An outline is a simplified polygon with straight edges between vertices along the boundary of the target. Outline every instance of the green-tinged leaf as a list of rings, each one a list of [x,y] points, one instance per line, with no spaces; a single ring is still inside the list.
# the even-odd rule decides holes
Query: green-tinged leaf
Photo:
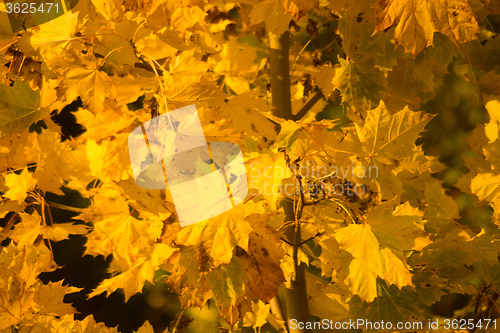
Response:
[[[377,68],[362,63],[360,64],[340,58],[339,59],[340,64],[336,69],[336,73],[333,79],[333,86],[341,92],[342,96],[342,102],[345,103],[346,107],[355,111],[366,111],[376,107],[379,103],[381,96],[381,91],[386,87],[386,79],[381,71]]]
[[[18,132],[22,132],[30,126],[34,122],[41,118],[44,114],[40,110],[40,90],[33,90],[28,82],[15,81],[13,86],[0,85],[0,131],[2,135],[5,135]]]
[[[482,262],[482,264],[483,270],[483,274],[482,274],[485,279],[486,286],[487,285],[493,285],[496,290],[500,290],[500,262],[498,262],[492,265],[493,264],[486,262],[488,261],[486,261]]]
[[[423,320],[423,310],[420,315],[418,310],[413,303],[408,301],[404,292],[400,291],[397,287],[393,286],[388,287],[383,281],[379,280],[377,282],[378,296],[374,302],[370,304],[361,301],[358,296],[353,297],[349,302],[349,310],[351,314],[355,319],[364,320],[363,326],[358,328],[366,329],[371,332],[379,331],[371,327],[366,325],[367,322],[375,323],[388,322],[393,323],[394,327],[399,322],[417,321],[418,319]]]
[[[382,248],[388,248],[401,259],[405,257],[404,252],[411,250],[421,250],[430,243],[429,237],[425,232],[421,223],[424,212],[410,206],[408,202],[393,208],[393,202],[387,201],[369,210],[366,217],[368,223],[371,227],[373,232]]]
[[[234,305],[238,297],[243,295],[246,289],[247,277],[244,273],[244,267],[240,259],[234,256],[229,264],[221,264],[208,273],[206,277],[212,291],[213,297],[217,305],[222,308],[227,308]]]
[[[400,159],[415,154],[417,149],[414,143],[420,133],[432,118],[432,117],[422,112],[414,112],[406,108],[395,114],[390,114],[385,105],[381,100],[379,106],[375,109],[368,112],[368,116],[363,127],[357,124],[356,127],[359,138],[368,153],[384,164],[389,164],[394,159]]]
[[[428,221],[425,226],[426,230],[433,233],[437,233],[441,230],[444,231],[453,220],[459,218],[459,208],[457,203],[451,198],[445,195],[443,189],[438,182],[425,182],[425,197],[427,204],[426,212],[423,218]]]

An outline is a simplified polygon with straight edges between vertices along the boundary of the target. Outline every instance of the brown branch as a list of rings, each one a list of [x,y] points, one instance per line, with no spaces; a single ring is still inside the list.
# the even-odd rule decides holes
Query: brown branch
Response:
[[[287,30],[283,35],[279,36],[269,32],[270,48],[270,65],[272,101],[272,105],[276,108],[274,114],[280,118],[289,119],[293,119],[291,103],[290,80],[289,55],[289,33]]]
[[[320,89],[301,109],[294,117],[294,120],[297,121],[303,118],[312,107],[320,100],[323,95],[322,91]]]

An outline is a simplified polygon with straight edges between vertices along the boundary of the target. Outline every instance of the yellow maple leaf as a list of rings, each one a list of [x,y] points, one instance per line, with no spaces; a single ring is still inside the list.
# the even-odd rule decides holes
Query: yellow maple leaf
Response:
[[[80,97],[84,104],[88,106],[89,110],[95,113],[100,112],[104,110],[104,105],[103,103],[106,98],[114,98],[112,89],[113,81],[105,72],[100,70],[101,60],[97,58],[91,53],[81,58],[85,66],[70,68],[65,71],[64,79],[60,87],[66,91],[66,98],[68,101],[72,101]]]
[[[170,18],[172,26],[173,26],[184,36],[187,30],[197,25],[204,24],[204,18],[207,14],[198,6],[186,7],[183,6],[176,9],[172,14]]]
[[[26,213],[19,212],[22,222],[16,225],[14,230],[10,233],[10,237],[14,239],[19,247],[29,245],[33,245],[35,241],[42,231],[41,218],[37,211],[34,211],[31,215]]]
[[[283,34],[288,28],[289,23],[291,19],[291,15],[285,12],[285,8],[282,0],[266,0],[253,6],[250,15],[251,23],[252,25],[264,22],[268,31],[273,33],[279,35]]]
[[[246,162],[249,188],[254,190],[254,193],[260,193],[267,201],[271,210],[276,210],[276,202],[280,194],[280,187],[282,179],[290,178],[292,175],[286,164],[282,154],[278,154],[273,158],[266,154],[263,154]]]
[[[50,282],[46,285],[43,284],[39,286],[35,293],[33,301],[34,305],[33,310],[37,311],[40,314],[45,315],[62,316],[77,313],[76,309],[69,304],[63,302],[63,299],[66,294],[77,292],[84,288],[79,288],[67,286],[63,286],[63,280],[58,282]]]
[[[377,285],[377,277],[384,279],[389,285],[394,284],[400,289],[405,286],[413,286],[409,268],[405,261],[404,251],[415,250],[420,250],[430,243],[428,236],[416,223],[420,220],[424,213],[412,207],[408,203],[398,206],[393,210],[393,201],[388,201],[371,209],[366,216],[367,224],[361,225],[350,225],[334,234],[341,247],[351,253],[353,259],[349,267],[349,279],[353,293],[358,294],[361,299],[371,303],[378,296]]]
[[[379,0],[373,7],[376,13],[376,27],[375,32],[379,32],[393,25],[396,25],[395,34],[395,39],[397,43],[403,45],[407,53],[409,52],[415,57],[428,46],[433,45],[433,38],[434,32],[439,32],[445,35],[458,46],[461,43],[468,42],[479,38],[479,30],[478,23],[474,16],[470,7],[466,0],[446,0],[442,1],[426,0],[405,0],[401,1],[395,0]]]
[[[125,301],[137,293],[142,291],[145,281],[148,281],[154,283],[153,278],[155,272],[161,264],[165,262],[177,249],[167,246],[169,245],[158,243],[160,244],[156,244],[151,256],[136,264],[126,271],[103,281],[102,283],[89,294],[89,298],[100,294],[106,291],[108,296],[119,288],[123,288],[125,296]]]
[[[24,317],[28,314],[33,303],[38,282],[38,276],[42,271],[49,270],[52,263],[51,254],[44,244],[38,248],[29,244],[18,248],[12,244],[0,249],[0,329],[5,329],[22,321]]]
[[[239,95],[249,91],[251,80],[250,74],[255,76],[258,66],[254,61],[257,56],[257,49],[246,43],[240,43],[237,38],[231,37],[229,41],[223,45],[222,50],[219,55],[221,57],[214,69],[215,72],[224,76],[224,82],[235,92]]]
[[[53,20],[33,29],[30,33],[23,35],[19,42],[19,46],[25,55],[35,55],[38,53],[45,58],[49,58],[55,55],[59,55],[65,51],[63,50],[70,48],[73,43],[81,43],[73,38],[75,33],[76,33],[79,22],[78,21],[79,11],[75,12],[69,12],[64,15],[62,15]]]
[[[85,155],[85,151],[81,149],[73,150],[68,141],[61,142],[61,136],[57,133],[46,130],[43,130],[41,134],[35,133],[30,137],[31,141],[31,145],[25,147],[26,154],[31,160],[36,162],[37,166],[34,176],[38,179],[38,186],[46,191],[52,192],[61,195],[65,195],[60,189],[61,186],[66,185],[65,179],[70,180],[74,188],[85,190],[88,183],[94,179],[91,175],[88,166],[89,163]]]
[[[22,202],[26,199],[28,191],[30,191],[34,189],[38,181],[32,177],[32,173],[28,172],[27,165],[22,172],[18,175],[12,172],[4,176],[5,180],[5,184],[9,189],[4,195],[4,197],[20,202]]]
[[[177,243],[185,245],[193,245],[197,246],[201,245],[209,254],[216,266],[222,263],[229,263],[233,256],[233,249],[238,246],[244,249],[248,249],[249,235],[252,229],[249,223],[244,219],[245,209],[241,204],[231,210],[205,221],[184,227],[178,234],[177,239]]]
[[[356,127],[359,137],[370,157],[374,157],[384,164],[390,164],[395,159],[400,159],[404,157],[413,156],[417,149],[414,143],[418,135],[433,117],[421,112],[413,112],[407,107],[395,114],[391,114],[386,107],[383,101],[380,101],[379,106],[369,112],[365,123],[363,127],[357,124]]]
[[[44,239],[49,239],[55,241],[59,241],[69,239],[69,235],[83,235],[89,233],[87,232],[93,228],[85,225],[72,223],[56,223],[49,226],[43,226]]]
[[[313,280],[313,284],[308,284],[309,307],[312,314],[321,318],[340,322],[350,319],[349,308],[346,301],[350,291],[342,286],[335,284],[325,284]],[[310,274],[306,275],[310,277]]]
[[[252,302],[252,312],[247,312],[243,319],[243,326],[257,328],[262,326],[267,322],[267,318],[270,312],[271,305],[258,300],[257,302]]]
[[[500,224],[500,174],[490,173],[480,173],[472,179],[470,186],[472,193],[476,195],[480,200],[484,200],[491,203],[494,209],[494,213],[493,215],[495,223]]]
[[[139,219],[130,215],[128,203],[126,202],[119,189],[115,186],[98,192],[94,196],[94,205],[88,208],[76,218],[86,221],[90,221],[94,224],[94,228],[92,232],[87,235],[88,240],[86,244],[86,253],[94,256],[101,254],[105,256],[113,253],[114,259],[114,263],[118,266],[120,271],[124,272],[139,263],[144,261],[151,253],[153,249],[153,235],[159,236],[162,224],[158,222],[159,217],[151,215],[140,215]]]
[[[488,138],[490,143],[494,142],[494,141],[499,139],[500,134],[500,102],[497,97],[489,96],[485,96],[485,107],[488,112],[490,119],[487,125],[486,123],[485,130],[486,135]]]

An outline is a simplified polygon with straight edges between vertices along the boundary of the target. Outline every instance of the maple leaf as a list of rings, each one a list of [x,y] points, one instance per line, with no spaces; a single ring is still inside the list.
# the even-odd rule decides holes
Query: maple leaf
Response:
[[[257,71],[257,65],[254,61],[257,56],[257,52],[256,48],[252,47],[248,44],[238,42],[237,38],[231,38],[228,42],[224,44],[223,48],[219,55],[221,59],[214,68],[214,72],[224,75],[224,80],[229,87],[239,95],[249,91],[250,89],[250,79],[248,74]]]
[[[196,26],[204,23],[204,18],[207,14],[198,6],[187,7],[181,6],[175,10],[172,14],[171,18],[171,23],[184,37],[186,30],[192,28]]]
[[[398,322],[408,322],[412,316],[418,315],[419,312],[413,303],[407,301],[406,297],[394,286],[387,286],[384,282],[379,280],[377,283],[377,288],[381,294],[377,297],[377,301],[370,304],[360,301],[360,297],[356,296],[349,301],[349,310],[354,318],[372,322],[390,322],[394,324]]]
[[[92,3],[95,7],[97,12],[104,16],[106,20],[113,21],[120,21],[124,11],[121,5],[121,2],[117,1],[92,0]]]
[[[72,47],[76,47],[80,42],[75,40],[74,36],[77,30],[79,24],[78,17],[80,12],[68,12],[68,13],[59,17],[36,28],[28,33],[23,35],[19,41],[19,46],[23,51],[24,54],[31,55],[38,54],[43,56],[49,58],[55,55],[60,55],[66,50]]]
[[[433,233],[438,233],[439,230],[445,230],[453,220],[459,218],[459,209],[458,205],[454,200],[443,193],[444,191],[438,182],[425,182],[425,196],[427,204],[426,212],[424,218],[429,222],[425,224],[425,229]]]
[[[38,282],[37,275],[51,266],[52,261],[50,257],[50,252],[44,246],[37,249],[34,245],[28,245],[18,248],[11,244],[1,249],[0,256],[0,329],[4,329],[9,327],[22,321],[30,309],[34,300]]]
[[[147,321],[137,330],[137,333],[154,333],[154,330],[152,325]]]
[[[332,80],[332,85],[342,93],[342,102],[357,111],[361,110],[364,111],[369,110],[376,106],[379,102],[381,96],[380,92],[386,84],[386,79],[383,74],[378,68],[374,68],[363,63],[359,64],[355,62],[339,58],[340,65],[335,66],[336,70],[335,75]]]
[[[243,325],[246,327],[250,327],[257,328],[262,326],[267,322],[267,318],[269,314],[270,310],[270,304],[266,304],[259,300],[259,301],[252,303],[252,312],[247,312],[243,319]]]
[[[223,213],[208,220],[184,227],[178,234],[177,239],[177,243],[185,245],[201,245],[208,251],[216,266],[222,263],[229,263],[233,256],[233,249],[238,246],[244,249],[248,249],[249,235],[252,229],[249,223],[243,219],[245,208],[240,205],[231,210]]]
[[[84,288],[78,288],[67,286],[63,286],[62,281],[57,282],[51,282],[46,285],[42,285],[37,289],[33,299],[34,305],[34,310],[43,315],[64,316],[64,315],[77,313],[76,309],[69,304],[63,302],[63,299],[66,294],[77,292]]]
[[[33,90],[28,82],[15,81],[13,87],[9,87],[4,85],[0,85],[0,131],[2,136],[16,132],[22,132],[30,126],[34,122],[41,118],[47,116],[46,112],[42,112],[40,109],[40,90]]]
[[[285,12],[285,8],[283,4],[282,0],[266,0],[253,6],[250,15],[251,23],[252,25],[264,22],[266,26],[267,30],[279,36],[285,32],[288,28],[289,23],[291,19],[291,15]]]
[[[72,223],[61,223],[53,224],[49,226],[44,226],[43,229],[44,238],[55,241],[59,241],[69,239],[69,235],[84,235],[88,233],[92,228],[88,226],[71,222]]]
[[[180,297],[181,304],[184,306],[188,306],[192,301],[192,293],[195,293],[200,286],[200,264],[198,260],[196,249],[191,246],[180,249],[180,254],[176,257],[174,262],[175,264],[172,268],[171,276],[166,281],[170,288],[177,293]],[[198,306],[202,306],[204,303]]]
[[[173,253],[176,249],[170,247],[165,244],[156,244],[155,248],[149,257],[131,267],[126,271],[107,279],[91,292],[88,296],[90,298],[105,292],[110,295],[119,288],[123,288],[125,296],[125,301],[127,301],[134,295],[142,291],[145,281],[149,281],[150,283],[154,283],[153,279],[156,268],[166,261]]]
[[[88,105],[90,110],[95,113],[105,110],[103,102],[107,98],[113,98],[111,87],[113,83],[112,79],[104,72],[100,70],[99,59],[98,61],[92,53],[82,59],[85,66],[68,69],[65,73],[65,78],[60,87],[65,90],[67,100],[72,101],[80,97],[85,104]]]
[[[221,111],[226,114],[226,118],[230,119],[234,128],[241,132],[245,138],[254,137],[252,138],[257,138],[259,143],[264,144],[264,142],[268,141],[276,135],[275,126],[264,114],[264,112],[268,112],[273,108],[258,98],[252,93],[243,93],[231,98],[227,103],[225,108]],[[245,117],[240,116],[245,113]]]
[[[82,155],[86,153],[84,150],[73,150],[71,146],[67,142],[61,143],[61,136],[57,133],[45,130],[40,134],[32,133],[30,137],[31,144],[25,148],[26,154],[37,166],[34,174],[34,178],[38,179],[38,185],[46,191],[49,191],[61,195],[65,195],[59,188],[66,184],[65,179],[69,180],[71,185],[67,187],[73,187],[79,190],[85,189],[88,183],[94,179],[90,174],[88,166],[88,160]]]
[[[395,0],[379,0],[373,7],[376,13],[376,27],[375,32],[381,31],[393,25],[397,25],[394,34],[396,42],[403,45],[406,52],[410,52],[415,57],[428,46],[433,45],[433,36],[435,32],[440,32],[446,36],[457,45],[461,43],[472,41],[479,38],[479,29],[477,21],[473,15],[471,8],[465,0],[448,0],[437,2],[430,0],[419,1],[415,0],[393,1]]]
[[[249,188],[257,190],[266,200],[270,206],[271,209],[276,210],[276,201],[279,195],[279,186],[283,179],[291,177],[292,175],[286,164],[282,154],[279,154],[272,158],[268,155],[261,155],[248,161],[247,165],[249,166],[248,178]]]
[[[420,251],[431,242],[425,231],[421,222],[424,212],[410,206],[408,202],[398,206],[393,209],[394,203],[391,201],[386,201],[370,209],[366,216],[367,223],[371,226],[373,232],[382,247],[390,249],[396,255],[403,260],[405,256],[403,252],[413,250]]]
[[[477,196],[481,200],[485,200],[493,204],[495,222],[498,223],[500,216],[500,174],[490,173],[481,173],[472,179],[470,186],[471,192]]]
[[[490,143],[494,142],[494,141],[499,139],[500,133],[499,125],[500,121],[500,103],[497,98],[492,96],[486,99],[485,107],[488,112],[490,119],[487,125],[486,123],[485,130],[486,135],[488,138]]]
[[[22,172],[18,175],[14,173],[10,173],[4,176],[5,181],[4,184],[9,188],[7,192],[5,192],[3,196],[10,199],[15,201],[22,202],[27,198],[28,192],[34,189],[37,183],[37,179],[34,179],[31,172],[28,171],[27,167],[25,167]]]
[[[157,217],[149,215],[140,215],[139,219],[129,214],[129,207],[123,197],[119,196],[117,198],[113,197],[120,193],[119,189],[112,187],[109,193],[103,192],[94,194],[94,199],[98,206],[95,207],[91,206],[76,218],[86,221],[91,221],[94,225],[93,231],[87,235],[88,240],[86,244],[86,253],[94,256],[100,254],[106,256],[113,254],[116,263],[122,272],[126,271],[137,264],[144,261],[152,252],[153,242],[152,236],[155,235],[159,236],[162,224]],[[104,210],[96,207],[106,207]]]
[[[234,305],[237,298],[243,295],[246,289],[247,277],[243,272],[244,268],[243,264],[239,258],[233,257],[229,264],[222,264],[216,267],[206,274],[206,278],[210,286],[214,300],[219,307],[226,309]]]
[[[349,291],[341,288],[341,287],[331,284],[316,283],[308,289],[309,305],[311,313],[321,318],[340,322],[350,319],[349,308],[346,302],[347,295],[349,294]]]
[[[422,112],[413,112],[406,108],[395,114],[390,114],[385,105],[381,100],[379,105],[376,109],[369,111],[366,121],[363,127],[356,125],[359,138],[368,154],[384,164],[390,164],[392,159],[399,159],[413,155],[416,149],[414,143],[420,133],[432,118]]]
[[[408,203],[399,206],[392,212],[390,208],[394,203],[388,202],[373,208],[367,213],[367,225],[350,225],[335,233],[335,237],[342,248],[346,249],[354,258],[349,267],[349,276],[352,290],[363,300],[371,302],[377,297],[377,277],[381,277],[390,284],[394,284],[401,288],[407,285],[412,286],[411,277],[408,267],[404,262],[404,251],[415,249],[420,250],[430,243],[424,231],[414,223],[422,218],[423,213],[411,207]]]
[[[251,233],[248,252],[238,254],[241,260],[244,264],[245,270],[248,277],[248,293],[250,297],[265,301],[269,301],[278,294],[278,289],[282,282],[286,281],[278,262],[284,255],[284,251],[275,245],[266,242],[267,239],[254,233]]]

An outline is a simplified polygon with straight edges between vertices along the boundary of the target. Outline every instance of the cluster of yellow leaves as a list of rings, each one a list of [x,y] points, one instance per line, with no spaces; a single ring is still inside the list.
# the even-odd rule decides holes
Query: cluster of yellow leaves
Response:
[[[468,266],[482,260],[485,266],[496,268],[498,238],[483,231],[465,230],[457,224],[460,209],[430,174],[444,168],[436,159],[425,155],[415,141],[433,117],[417,110],[433,96],[455,55],[484,72],[475,83],[489,93],[482,96],[491,121],[474,129],[468,140],[477,159],[467,161],[471,171],[456,185],[494,207],[494,221],[500,226],[499,77],[488,62],[499,50],[491,37],[483,48],[479,40],[480,24],[485,15],[500,12],[492,2],[456,0],[349,1],[251,0],[218,2],[201,0],[175,1],[81,0],[73,10],[41,26],[13,35],[0,22],[0,59],[10,62],[9,45],[29,60],[42,62],[39,84],[24,82],[13,73],[0,87],[0,164],[2,200],[0,216],[9,220],[0,231],[0,240],[11,240],[0,252],[0,329],[43,327],[45,331],[113,332],[89,317],[83,321],[73,320],[74,308],[62,302],[64,294],[78,291],[59,282],[44,286],[36,275],[57,268],[44,241],[60,241],[72,234],[87,235],[86,254],[112,256],[112,277],[102,282],[89,296],[123,289],[127,300],[142,289],[160,266],[170,274],[165,283],[178,294],[183,307],[201,307],[212,298],[231,327],[241,320],[246,327],[258,328],[269,322],[278,329],[284,326],[270,311],[269,301],[277,294],[280,284],[292,275],[291,247],[279,239],[286,218],[278,202],[280,185],[295,184],[281,148],[292,161],[301,158],[311,168],[337,166],[335,176],[366,187],[371,203],[327,200],[304,209],[304,239],[311,237],[322,253],[316,256],[307,244],[298,251],[300,260],[321,269],[322,279],[307,273],[307,289],[311,314],[334,320],[378,318],[393,322],[406,320],[440,299],[445,292],[475,293],[462,279]],[[180,229],[168,190],[145,190],[136,185],[131,174],[127,135],[157,111],[162,113],[195,103],[208,141],[231,141],[242,147],[253,199],[215,218]],[[311,16],[326,26],[336,19],[344,55],[336,64],[315,62],[296,37],[292,76],[292,105],[294,115],[312,98],[303,79],[307,76],[325,97],[299,122],[273,117],[269,99],[265,31],[279,35],[289,29],[291,21],[304,32]],[[93,203],[85,209],[74,209],[86,224],[52,222],[44,196],[48,192],[64,195],[61,186],[76,190]],[[80,98],[83,105],[74,115],[87,132],[77,138],[61,141],[61,130],[49,116]],[[339,94],[344,111],[353,122],[339,130],[334,121],[315,121],[314,116]],[[29,132],[28,126],[41,119],[48,129]],[[133,112],[128,105],[143,98],[146,107]],[[153,332],[148,323],[139,332]],[[340,208],[355,215],[339,213]],[[310,173],[305,180],[314,181]]]

